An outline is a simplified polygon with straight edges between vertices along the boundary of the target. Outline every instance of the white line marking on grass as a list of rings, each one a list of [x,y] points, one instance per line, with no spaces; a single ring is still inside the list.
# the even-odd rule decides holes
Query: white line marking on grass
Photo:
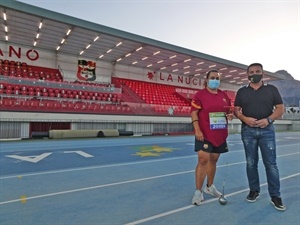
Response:
[[[194,205],[189,205],[184,207],[183,207],[173,210],[159,214],[149,217],[135,221],[129,223],[123,224],[126,225],[134,225],[150,221],[156,219],[173,214],[195,207],[198,207]],[[231,196],[233,196],[250,190],[247,188],[236,192],[231,193],[226,195],[226,197]],[[216,201],[218,201],[218,198],[213,198],[215,199],[210,199],[201,203],[201,205],[207,204]],[[280,179],[281,181],[284,180],[294,177],[299,176],[300,174],[300,173],[296,173],[296,174],[291,175]],[[260,185],[261,187],[267,185],[267,183],[265,183]]]

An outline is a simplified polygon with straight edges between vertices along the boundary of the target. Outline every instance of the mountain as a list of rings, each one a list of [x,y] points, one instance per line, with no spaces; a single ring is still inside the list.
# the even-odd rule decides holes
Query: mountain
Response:
[[[280,70],[275,73],[285,75],[285,79],[283,80],[268,82],[268,83],[272,84],[277,87],[282,96],[283,100],[285,106],[299,106],[300,96],[300,81],[294,79],[293,76],[286,71],[284,70]]]

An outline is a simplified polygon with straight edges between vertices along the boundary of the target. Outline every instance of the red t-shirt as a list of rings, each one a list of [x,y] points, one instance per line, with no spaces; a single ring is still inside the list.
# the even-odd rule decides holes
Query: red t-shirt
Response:
[[[204,139],[209,142],[214,146],[217,147],[224,143],[228,136],[228,132],[226,115],[229,111],[229,106],[231,106],[231,102],[228,96],[225,92],[218,89],[217,94],[210,93],[206,88],[198,91],[194,96],[191,103],[191,111],[199,110],[198,112],[199,126],[204,136]]]

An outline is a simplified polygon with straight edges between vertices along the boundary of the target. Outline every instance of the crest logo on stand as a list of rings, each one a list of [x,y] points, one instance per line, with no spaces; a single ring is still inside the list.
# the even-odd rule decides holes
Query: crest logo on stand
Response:
[[[96,67],[96,62],[83,60],[78,60],[78,65],[77,76],[78,80],[87,81],[95,81],[96,79],[96,75],[95,71]]]

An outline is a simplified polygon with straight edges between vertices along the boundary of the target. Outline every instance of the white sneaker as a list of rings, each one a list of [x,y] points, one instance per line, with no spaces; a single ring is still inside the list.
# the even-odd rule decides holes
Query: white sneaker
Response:
[[[196,205],[200,205],[202,201],[204,201],[203,193],[199,190],[196,190],[192,199],[192,204]]]
[[[214,185],[213,183],[210,187],[207,187],[207,185],[204,189],[204,192],[207,194],[209,194],[213,196],[218,198],[222,195],[221,192],[218,191]]]

